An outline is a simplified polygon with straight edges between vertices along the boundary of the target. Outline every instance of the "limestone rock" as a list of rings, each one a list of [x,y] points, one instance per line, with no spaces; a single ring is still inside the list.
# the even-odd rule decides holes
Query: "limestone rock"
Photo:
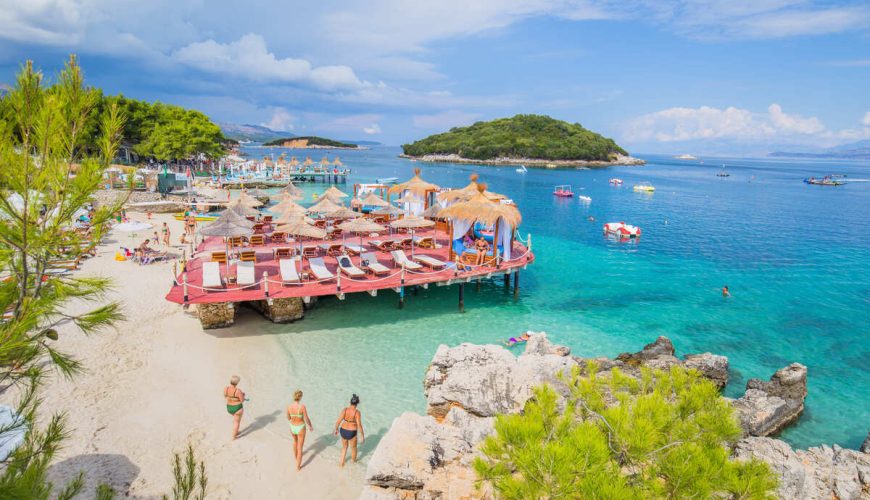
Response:
[[[230,326],[234,323],[235,311],[235,304],[231,303],[204,303],[196,304],[197,313],[203,329],[212,329]]]
[[[804,410],[804,403],[807,393],[806,379],[807,375],[807,367],[795,363],[779,370],[766,382],[756,379],[749,380],[747,384],[747,390],[744,396],[734,401],[734,406],[738,411],[742,426],[747,434],[754,436],[766,436],[777,433],[798,419]]]
[[[785,442],[775,439],[759,437],[748,437],[738,442],[734,454],[737,459],[744,460],[755,458],[768,463],[781,479],[778,494],[779,498],[822,499],[857,499],[870,497],[870,455],[853,450],[846,450],[836,445],[832,447],[824,446],[801,450],[794,450]]]
[[[860,447],[860,451],[870,454],[870,433],[869,431],[867,436]]]
[[[530,336],[525,349],[523,355],[534,355],[532,354],[543,355],[550,354],[562,356],[566,356],[570,355],[570,347],[554,345],[549,342],[545,333],[541,332],[532,332],[527,332]]]
[[[726,386],[729,378],[728,373],[729,363],[727,357],[704,352],[703,354],[693,354],[684,356],[685,361],[684,366],[698,371],[717,385],[721,389]]]
[[[252,301],[251,305],[274,323],[285,323],[304,318],[304,306],[302,297],[290,297],[288,298],[275,298],[268,300]]]
[[[652,343],[648,344],[640,351],[636,353],[623,353],[618,355],[616,359],[632,365],[638,365],[650,360],[664,356],[669,356],[673,357],[675,353],[674,346],[668,337],[660,336]]]

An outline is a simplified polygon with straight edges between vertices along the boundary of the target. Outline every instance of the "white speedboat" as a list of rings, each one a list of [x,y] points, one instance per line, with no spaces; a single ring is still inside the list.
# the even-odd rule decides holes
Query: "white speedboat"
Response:
[[[516,168],[516,172],[521,173],[527,173],[527,170],[525,166],[521,164],[519,168]]]
[[[636,226],[626,224],[623,222],[612,222],[604,224],[604,233],[607,235],[615,236],[621,239],[636,238],[640,237],[641,233],[641,229]]]
[[[584,203],[590,203],[592,202],[592,198],[588,196],[582,195],[578,195],[577,197],[579,201],[583,202]]]

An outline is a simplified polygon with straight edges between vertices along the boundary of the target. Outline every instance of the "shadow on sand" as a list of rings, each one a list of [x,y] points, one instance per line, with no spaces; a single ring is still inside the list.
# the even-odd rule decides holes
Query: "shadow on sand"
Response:
[[[134,480],[138,477],[140,469],[124,455],[116,454],[84,454],[65,459],[50,466],[48,473],[50,480],[55,484],[58,491],[70,481],[74,480],[80,473],[85,472],[85,492],[92,491],[101,483],[106,483],[114,489],[118,496],[125,496]],[[169,455],[166,462],[169,463]]]

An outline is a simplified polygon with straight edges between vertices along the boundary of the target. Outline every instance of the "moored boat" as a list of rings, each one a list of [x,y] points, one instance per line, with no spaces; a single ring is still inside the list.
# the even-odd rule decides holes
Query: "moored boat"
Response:
[[[611,185],[620,186],[623,184],[623,180],[619,178],[612,178],[608,181]]]
[[[553,193],[555,196],[562,197],[573,197],[574,195],[571,185],[559,185],[555,187]]]
[[[586,203],[590,203],[592,202],[592,198],[588,196],[582,195],[578,195],[577,198],[582,202]]]
[[[809,177],[811,178],[805,178],[804,181],[805,183],[815,185],[834,186],[838,186],[842,185],[846,183],[845,181],[836,179],[831,176],[826,176],[822,178]]]
[[[623,222],[611,222],[604,224],[603,230],[606,235],[610,235],[622,238],[638,238],[641,234],[641,229],[636,226],[626,224]]]
[[[642,192],[653,192],[655,191],[655,187],[651,184],[648,182],[643,182],[641,183],[633,186],[633,190],[635,191]]]
[[[195,213],[195,220],[200,221],[214,221],[221,215],[213,213]],[[185,213],[177,213],[173,215],[175,219],[181,221],[185,219]]]

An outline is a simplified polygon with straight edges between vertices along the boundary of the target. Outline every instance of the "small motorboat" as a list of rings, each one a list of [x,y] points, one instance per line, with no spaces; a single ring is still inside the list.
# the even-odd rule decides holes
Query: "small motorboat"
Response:
[[[527,169],[524,165],[520,165],[520,167],[518,168],[516,168],[516,172],[524,174],[527,173]]]
[[[574,195],[571,185],[559,185],[555,187],[553,193],[555,196],[562,197],[573,197]]]
[[[814,185],[835,186],[839,186],[845,184],[845,181],[835,179],[830,176],[826,176],[820,179],[813,177],[808,178],[804,179],[805,183]]]
[[[640,237],[641,233],[641,229],[636,226],[626,224],[623,222],[613,222],[604,224],[604,233],[607,235],[615,236],[621,239],[631,239]]]
[[[592,198],[588,196],[582,195],[578,195],[577,198],[582,202],[586,203],[590,203],[592,202]]]
[[[611,178],[609,181],[610,184],[616,186],[620,186],[623,184],[623,180],[619,178]]]
[[[722,165],[722,167],[720,171],[716,174],[716,176],[721,177],[728,177],[731,175],[725,171],[725,165]]]
[[[648,182],[643,182],[641,183],[633,186],[633,190],[639,192],[653,192],[655,191],[655,187],[651,184]]]
[[[377,178],[376,181],[379,184],[395,184],[399,181],[397,177],[389,177],[387,178]]]

